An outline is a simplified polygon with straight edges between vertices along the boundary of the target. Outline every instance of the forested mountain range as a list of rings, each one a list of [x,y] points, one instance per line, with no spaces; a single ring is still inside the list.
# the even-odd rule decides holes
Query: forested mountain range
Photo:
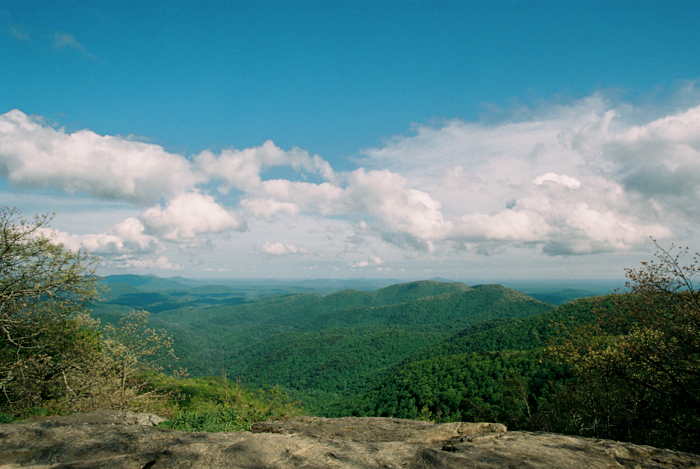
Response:
[[[527,428],[526,419],[548,405],[556,393],[558,385],[570,378],[567,368],[546,359],[541,350],[567,328],[594,321],[593,309],[606,307],[610,299],[602,297],[580,299],[536,315],[523,318],[501,318],[477,323],[432,346],[424,348],[377,379],[356,395],[335,404],[326,412],[330,415],[392,416],[402,418],[417,418],[427,413],[443,420],[456,421],[504,421]]]
[[[152,276],[119,275],[104,278],[101,282],[108,290],[103,293],[103,301],[94,305],[92,314],[105,322],[116,322],[121,315],[134,308],[150,311],[150,327],[165,329],[173,338],[180,365],[187,368],[191,376],[220,375],[224,369],[228,376],[240,378],[252,386],[279,386],[289,391],[315,413],[358,413],[357,409],[340,409],[337,404],[344,401],[349,405],[400,366],[409,362],[473,351],[501,350],[513,341],[523,345],[521,321],[551,311],[554,307],[515,290],[499,285],[468,286],[458,282],[423,281],[392,285],[370,291],[347,289],[324,294],[297,291],[300,287],[294,286],[287,290],[275,284],[276,294],[270,294],[269,283],[257,288],[251,282],[241,288],[231,285],[204,285],[179,279],[163,279]],[[547,335],[548,319],[527,327],[531,335]],[[499,339],[492,335],[503,330]],[[510,335],[508,327],[518,333]]]
[[[230,285],[204,285],[151,277],[119,276],[101,281],[110,289],[94,307],[94,315],[106,323],[113,323],[133,308],[150,310],[149,326],[166,330],[173,337],[175,351],[192,376],[226,375],[253,389],[278,387],[302,405],[305,413],[322,416],[378,416],[442,421],[487,421],[503,423],[513,429],[540,430],[610,438],[696,450],[697,444],[691,435],[681,439],[673,427],[687,417],[686,404],[667,403],[621,374],[620,367],[633,361],[611,347],[629,344],[639,336],[648,344],[648,331],[640,332],[639,325],[656,317],[644,291],[618,295],[589,296],[583,288],[555,292],[538,289],[537,297],[584,296],[559,306],[543,302],[524,293],[498,284],[468,286],[458,282],[423,281],[392,285],[368,291],[346,289],[332,292],[288,291],[276,284],[277,294],[269,294],[269,284],[257,291],[252,283],[242,290]],[[687,348],[692,356],[696,338],[689,338]],[[681,384],[679,402],[690,395]],[[608,362],[588,362],[593,355]],[[669,301],[683,301],[684,296],[671,296]],[[652,434],[639,429],[656,428]]]

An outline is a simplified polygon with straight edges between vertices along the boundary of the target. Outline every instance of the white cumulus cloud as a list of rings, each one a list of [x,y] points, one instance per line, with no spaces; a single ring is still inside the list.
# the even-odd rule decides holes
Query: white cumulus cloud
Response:
[[[407,180],[400,175],[387,170],[367,172],[363,169],[358,169],[350,174],[344,202],[349,212],[370,215],[376,218],[383,229],[403,234],[425,243],[435,239],[443,238],[451,228],[451,223],[444,220],[441,210],[441,203],[431,197],[428,193],[407,187]]]
[[[548,181],[554,182],[562,185],[571,189],[575,189],[580,187],[581,183],[576,178],[570,177],[566,175],[559,175],[552,172],[547,173],[536,177],[533,181],[535,185],[541,185]]]
[[[414,135],[396,137],[380,148],[366,150],[367,158],[361,162],[371,167],[384,167],[401,173],[407,187],[426,194],[433,200],[433,223],[417,225],[439,229],[411,229],[406,232],[420,235],[439,246],[442,240],[485,253],[506,245],[538,247],[550,255],[585,254],[626,250],[647,241],[649,236],[666,238],[697,224],[700,217],[700,106],[639,125],[626,123],[625,112],[616,110],[600,95],[569,104],[553,106],[539,112],[532,112],[522,121],[491,124],[454,120],[437,127],[416,126]]]
[[[268,140],[262,146],[240,150],[223,150],[218,156],[210,151],[205,151],[199,154],[195,159],[198,166],[209,178],[223,182],[219,189],[225,192],[233,188],[247,192],[254,192],[262,186],[261,172],[274,166],[285,166],[290,167],[297,171],[303,171],[321,176],[325,180],[333,181],[335,177],[330,164],[317,155],[311,156],[306,152],[296,148],[286,152]]]
[[[160,146],[131,140],[123,137],[101,136],[88,130],[83,130],[72,133],[50,127],[18,110],[13,110],[0,116],[0,173],[18,186],[58,188],[67,192],[81,191],[102,199],[121,199],[138,204],[151,203],[163,197],[171,197],[192,188],[203,179],[192,170],[192,165],[184,157],[168,153]]]
[[[690,219],[696,224],[700,219],[700,206],[697,202],[700,194],[700,105],[684,111],[655,120],[643,125],[625,126],[615,110],[608,111],[598,122],[583,129],[572,139],[573,146],[593,162],[604,169],[609,176],[620,182],[625,190],[639,196],[641,202],[647,204],[659,204],[667,214],[677,214]]]
[[[97,234],[71,235],[66,232],[55,230],[43,230],[51,237],[53,242],[62,244],[67,248],[73,251],[81,250],[100,255],[131,254],[140,254],[157,252],[161,248],[159,240],[155,237],[144,234],[145,228],[137,218],[128,218],[122,222],[107,229],[105,233]]]
[[[307,249],[302,247],[298,247],[294,245],[290,244],[284,244],[280,242],[271,243],[266,241],[261,247],[262,252],[276,256],[280,256],[302,254],[306,255],[313,254],[313,251]]]
[[[371,254],[369,256],[369,260],[360,261],[352,264],[351,268],[365,268],[371,266],[381,266],[385,262],[378,256]]]
[[[122,222],[109,228],[103,233],[95,234],[73,235],[63,231],[48,229],[40,230],[44,235],[50,238],[53,243],[62,244],[68,249],[75,252],[79,251],[88,252],[99,256],[102,265],[119,269],[180,270],[181,266],[171,263],[166,256],[159,254],[166,249],[157,238],[144,233],[145,227],[137,218],[128,218]]]
[[[211,196],[194,192],[182,194],[168,202],[164,210],[159,204],[147,210],[141,215],[141,219],[148,232],[168,241],[196,245],[203,243],[200,236],[231,231],[245,231],[247,227],[245,221],[236,219]]]
[[[289,256],[309,254],[356,268],[383,266],[385,260],[426,258],[447,260],[461,249],[489,254],[516,247],[552,255],[576,255],[628,251],[654,237],[662,239],[697,232],[700,224],[700,106],[643,120],[630,105],[615,105],[599,94],[583,100],[519,112],[517,119],[494,123],[453,120],[437,125],[416,125],[411,134],[394,137],[378,148],[366,149],[357,169],[337,172],[321,157],[296,148],[285,150],[268,141],[257,147],[204,152],[188,157],[167,152],[162,147],[119,136],[100,136],[86,129],[70,133],[16,110],[0,115],[0,175],[18,187],[47,187],[147,207],[139,217],[131,217],[98,234],[78,235],[62,232],[55,236],[72,249],[86,249],[127,265],[166,266],[171,243],[188,247],[212,246],[218,234],[247,231],[247,219],[256,235],[238,234],[255,252],[268,254],[267,263],[292,261]],[[323,228],[332,222],[333,231]],[[278,240],[261,244],[265,238]]]

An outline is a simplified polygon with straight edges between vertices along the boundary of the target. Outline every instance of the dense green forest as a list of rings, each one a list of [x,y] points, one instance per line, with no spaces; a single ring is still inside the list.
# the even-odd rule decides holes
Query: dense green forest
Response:
[[[303,402],[309,412],[322,413],[331,404],[346,396],[353,396],[372,379],[412,356],[450,338],[466,328],[488,321],[531,317],[553,308],[517,291],[498,285],[469,286],[455,282],[424,281],[393,285],[373,291],[344,290],[324,295],[314,293],[270,295],[259,298],[247,298],[232,287],[214,286],[189,288],[176,282],[150,277],[107,277],[101,282],[110,289],[103,294],[103,301],[93,305],[93,315],[105,322],[114,322],[129,309],[140,308],[150,311],[150,326],[165,329],[174,339],[173,347],[181,366],[186,367],[192,376],[217,375],[223,370],[253,386],[279,385]]]
[[[468,286],[460,283],[427,281],[399,284],[368,292],[345,290],[323,295],[309,293],[268,295],[261,298],[249,297],[233,288],[224,286],[188,287],[179,283],[153,277],[107,277],[102,282],[111,290],[102,294],[105,301],[95,304],[93,315],[110,322],[131,308],[149,309],[151,326],[166,329],[174,338],[174,350],[192,376],[217,375],[224,369],[228,375],[243,379],[247,385],[264,387],[278,385],[302,402],[306,411],[322,415],[346,415],[359,412],[353,407],[361,394],[406,360],[420,360],[450,344],[457,345],[456,353],[464,353],[458,339],[493,324],[507,324],[516,319],[535,317],[554,308],[517,291],[498,285]],[[543,319],[540,327],[546,334],[550,319]],[[472,350],[500,350],[504,347],[477,347]]]
[[[686,439],[668,428],[679,425],[658,412],[659,398],[644,390],[644,383],[617,396],[604,387],[621,380],[622,372],[610,372],[610,364],[581,361],[582,354],[602,360],[600,352],[638,331],[639,321],[629,314],[649,302],[644,293],[591,296],[584,290],[538,291],[540,298],[582,297],[557,306],[541,302],[526,294],[500,285],[467,285],[455,282],[424,281],[393,285],[371,291],[345,290],[322,294],[313,292],[262,294],[229,286],[192,286],[153,277],[105,278],[102,282],[110,289],[94,307],[93,315],[112,323],[131,308],[149,309],[151,325],[166,330],[174,338],[173,347],[192,376],[219,375],[222,371],[252,388],[268,389],[276,385],[302,408],[301,412],[324,416],[383,416],[441,421],[498,421],[514,429],[543,430],[619,439],[697,451],[691,418]],[[634,410],[625,404],[631,392],[636,397]],[[644,425],[662,429],[658,431],[638,431]],[[697,382],[690,380],[689,389],[697,389]],[[590,364],[588,368],[577,365],[577,361]]]
[[[496,319],[479,322],[430,347],[421,350],[380,378],[369,388],[354,396],[332,406],[328,413],[335,416],[351,415],[390,416],[405,418],[416,418],[421,415],[429,415],[442,421],[471,421],[484,420],[505,422],[516,428],[537,429],[543,424],[533,416],[542,417],[540,410],[545,409],[560,387],[572,377],[567,367],[544,356],[543,349],[565,329],[594,322],[594,309],[605,308],[611,300],[607,296],[576,300],[540,314],[520,319]]]

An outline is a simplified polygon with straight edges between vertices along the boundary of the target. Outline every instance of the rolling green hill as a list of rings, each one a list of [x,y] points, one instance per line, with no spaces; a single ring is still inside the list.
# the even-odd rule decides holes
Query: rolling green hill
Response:
[[[353,393],[368,374],[375,373],[397,364],[413,354],[443,341],[465,326],[496,318],[512,318],[532,316],[549,310],[551,307],[517,292],[498,286],[481,286],[474,288],[459,288],[459,292],[424,297],[398,304],[370,307],[350,307],[314,315],[310,313],[299,319],[296,329],[281,333],[231,354],[228,369],[230,374],[244,376],[253,383],[260,384],[273,382],[291,390],[306,394],[341,393],[350,389]],[[386,294],[378,294],[375,298],[386,298]]]
[[[111,323],[130,308],[151,311],[150,326],[167,330],[173,336],[180,365],[186,367],[193,376],[218,375],[224,368],[229,376],[239,377],[252,385],[279,385],[301,398],[310,409],[322,411],[332,403],[370,387],[377,378],[403,361],[452,337],[458,332],[487,320],[525,318],[550,310],[551,306],[518,292],[499,285],[468,286],[457,282],[422,281],[393,285],[373,291],[340,290],[324,296],[312,293],[272,295],[257,299],[249,297],[236,288],[222,285],[191,285],[152,277],[116,276],[107,278],[102,282],[109,287],[115,287],[107,301],[94,305],[95,315]]]
[[[546,408],[560,384],[570,377],[566,367],[550,362],[543,357],[542,350],[551,340],[561,334],[561,325],[569,327],[594,321],[593,308],[604,308],[610,305],[610,297],[594,297],[580,299],[548,311],[525,318],[498,318],[475,323],[440,343],[424,348],[387,371],[374,377],[374,381],[365,385],[356,396],[350,396],[331,405],[325,412],[330,416],[362,415],[413,418],[430,415],[443,421],[499,421],[524,429],[535,423],[528,416]]]
[[[606,297],[591,297],[579,299],[542,313],[524,318],[502,318],[480,322],[466,328],[443,342],[423,351],[419,354],[411,358],[418,360],[441,357],[472,352],[491,352],[507,350],[533,350],[545,346],[549,340],[561,333],[560,324],[569,327],[593,321],[594,317],[591,311],[596,307],[604,307],[607,302]]]

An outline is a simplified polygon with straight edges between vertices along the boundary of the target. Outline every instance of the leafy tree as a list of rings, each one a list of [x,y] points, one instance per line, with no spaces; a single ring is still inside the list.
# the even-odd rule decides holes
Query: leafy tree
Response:
[[[47,215],[37,216],[31,222],[23,218],[16,208],[2,207],[0,211],[0,388],[4,406],[17,407],[38,405],[43,401],[74,393],[69,383],[71,375],[85,371],[84,367],[99,350],[99,338],[95,332],[85,328],[86,304],[97,297],[95,270],[97,259],[82,252],[72,253],[61,245],[53,244],[46,234],[46,226],[50,219]]]
[[[663,249],[657,245],[655,261],[643,262],[640,269],[627,269],[629,293],[614,295],[614,306],[598,310],[598,323],[577,328],[560,345],[549,348],[550,355],[573,366],[577,379],[559,398],[560,408],[559,420],[560,429],[600,437],[613,438],[698,452],[700,448],[700,287],[696,282],[700,267],[700,259],[686,248]]]
[[[146,410],[164,406],[168,396],[161,387],[154,384],[153,374],[163,372],[165,363],[177,361],[172,347],[173,341],[164,331],[157,331],[148,327],[148,311],[133,311],[120,319],[117,325],[109,324],[103,328],[103,354],[98,374],[103,397],[101,405],[116,409]],[[187,372],[183,370],[176,370],[177,377],[184,377]]]
[[[47,230],[48,216],[36,216],[32,222],[22,218],[17,209],[2,207],[0,215],[0,409],[15,414],[23,414],[42,407],[53,413],[94,410],[100,408],[143,410],[162,410],[167,397],[151,384],[151,374],[162,371],[161,363],[165,359],[174,360],[171,337],[146,327],[148,312],[132,312],[121,319],[118,325],[108,325],[101,329],[98,322],[90,317],[87,305],[98,298],[97,278],[95,274],[98,259],[85,253],[73,253],[60,244],[53,244]]]

